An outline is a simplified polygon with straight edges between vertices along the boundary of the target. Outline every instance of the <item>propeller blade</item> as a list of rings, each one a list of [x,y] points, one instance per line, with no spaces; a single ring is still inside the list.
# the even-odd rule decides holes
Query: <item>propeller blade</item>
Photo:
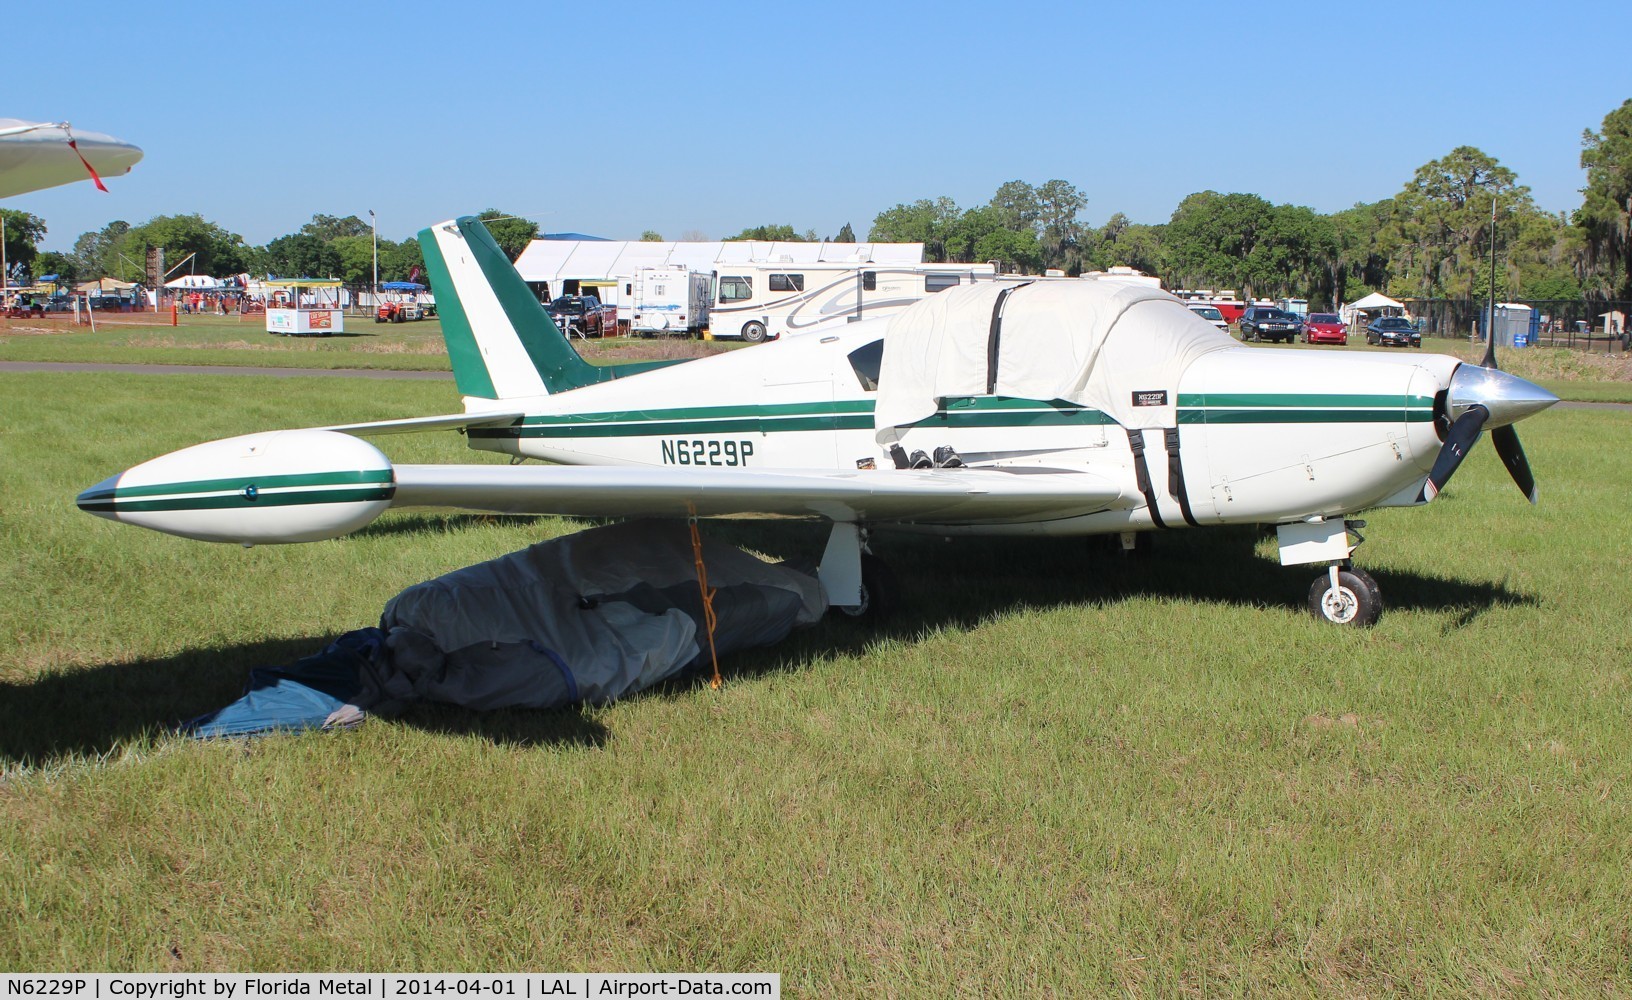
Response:
[[[1533,505],[1537,503],[1537,494],[1536,485],[1516,431],[1510,424],[1492,429],[1492,440],[1498,454],[1518,487]]]
[[[1484,356],[1480,363],[1481,367],[1489,369],[1499,369],[1496,358],[1495,332],[1487,330],[1487,347]]]
[[[1419,503],[1433,500],[1447,483],[1477,439],[1484,424],[1490,415],[1490,411],[1482,405],[1472,405],[1451,425],[1419,498]]]

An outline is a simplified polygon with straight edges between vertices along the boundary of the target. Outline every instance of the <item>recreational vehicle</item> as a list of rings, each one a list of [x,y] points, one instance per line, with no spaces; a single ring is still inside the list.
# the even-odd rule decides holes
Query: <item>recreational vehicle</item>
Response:
[[[822,324],[874,318],[892,314],[932,294],[962,285],[997,278],[993,264],[916,264],[883,266],[870,263],[801,263],[758,261],[721,265],[710,322],[711,336],[740,339],[753,343],[810,330]]]
[[[623,284],[624,309],[630,313],[630,332],[637,334],[673,334],[698,335],[707,326],[714,294],[715,272],[693,270],[683,265],[641,267]]]

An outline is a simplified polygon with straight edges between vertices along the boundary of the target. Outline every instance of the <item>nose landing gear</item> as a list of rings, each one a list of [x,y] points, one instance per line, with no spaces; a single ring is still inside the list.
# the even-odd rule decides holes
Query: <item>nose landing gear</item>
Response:
[[[1338,518],[1311,518],[1305,521],[1278,525],[1277,530],[1282,565],[1325,563],[1326,570],[1312,582],[1308,598],[1308,608],[1315,617],[1332,624],[1368,627],[1376,623],[1383,609],[1379,585],[1368,573],[1353,566],[1350,557],[1354,549],[1365,540],[1358,530],[1366,526],[1364,521]]]
[[[1314,579],[1309,594],[1308,605],[1312,615],[1328,623],[1358,627],[1368,627],[1376,623],[1382,611],[1382,600],[1378,584],[1368,573],[1346,562],[1329,566],[1328,572]]]

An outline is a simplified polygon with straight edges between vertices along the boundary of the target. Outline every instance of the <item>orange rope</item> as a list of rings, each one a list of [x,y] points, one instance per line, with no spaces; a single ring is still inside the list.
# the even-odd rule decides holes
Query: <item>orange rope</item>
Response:
[[[708,641],[713,671],[710,688],[718,691],[723,682],[720,674],[714,636],[717,620],[712,604],[716,591],[709,587],[702,552],[702,544],[698,527],[695,505],[688,501],[688,510],[690,514],[688,519],[699,585],[703,602],[704,617],[708,635]]]

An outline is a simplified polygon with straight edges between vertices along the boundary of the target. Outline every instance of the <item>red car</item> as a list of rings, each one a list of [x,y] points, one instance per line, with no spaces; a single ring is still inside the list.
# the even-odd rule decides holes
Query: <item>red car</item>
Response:
[[[1306,344],[1324,343],[1342,345],[1346,345],[1347,339],[1346,328],[1337,315],[1324,313],[1311,313],[1305,319],[1303,325],[1303,339]]]

